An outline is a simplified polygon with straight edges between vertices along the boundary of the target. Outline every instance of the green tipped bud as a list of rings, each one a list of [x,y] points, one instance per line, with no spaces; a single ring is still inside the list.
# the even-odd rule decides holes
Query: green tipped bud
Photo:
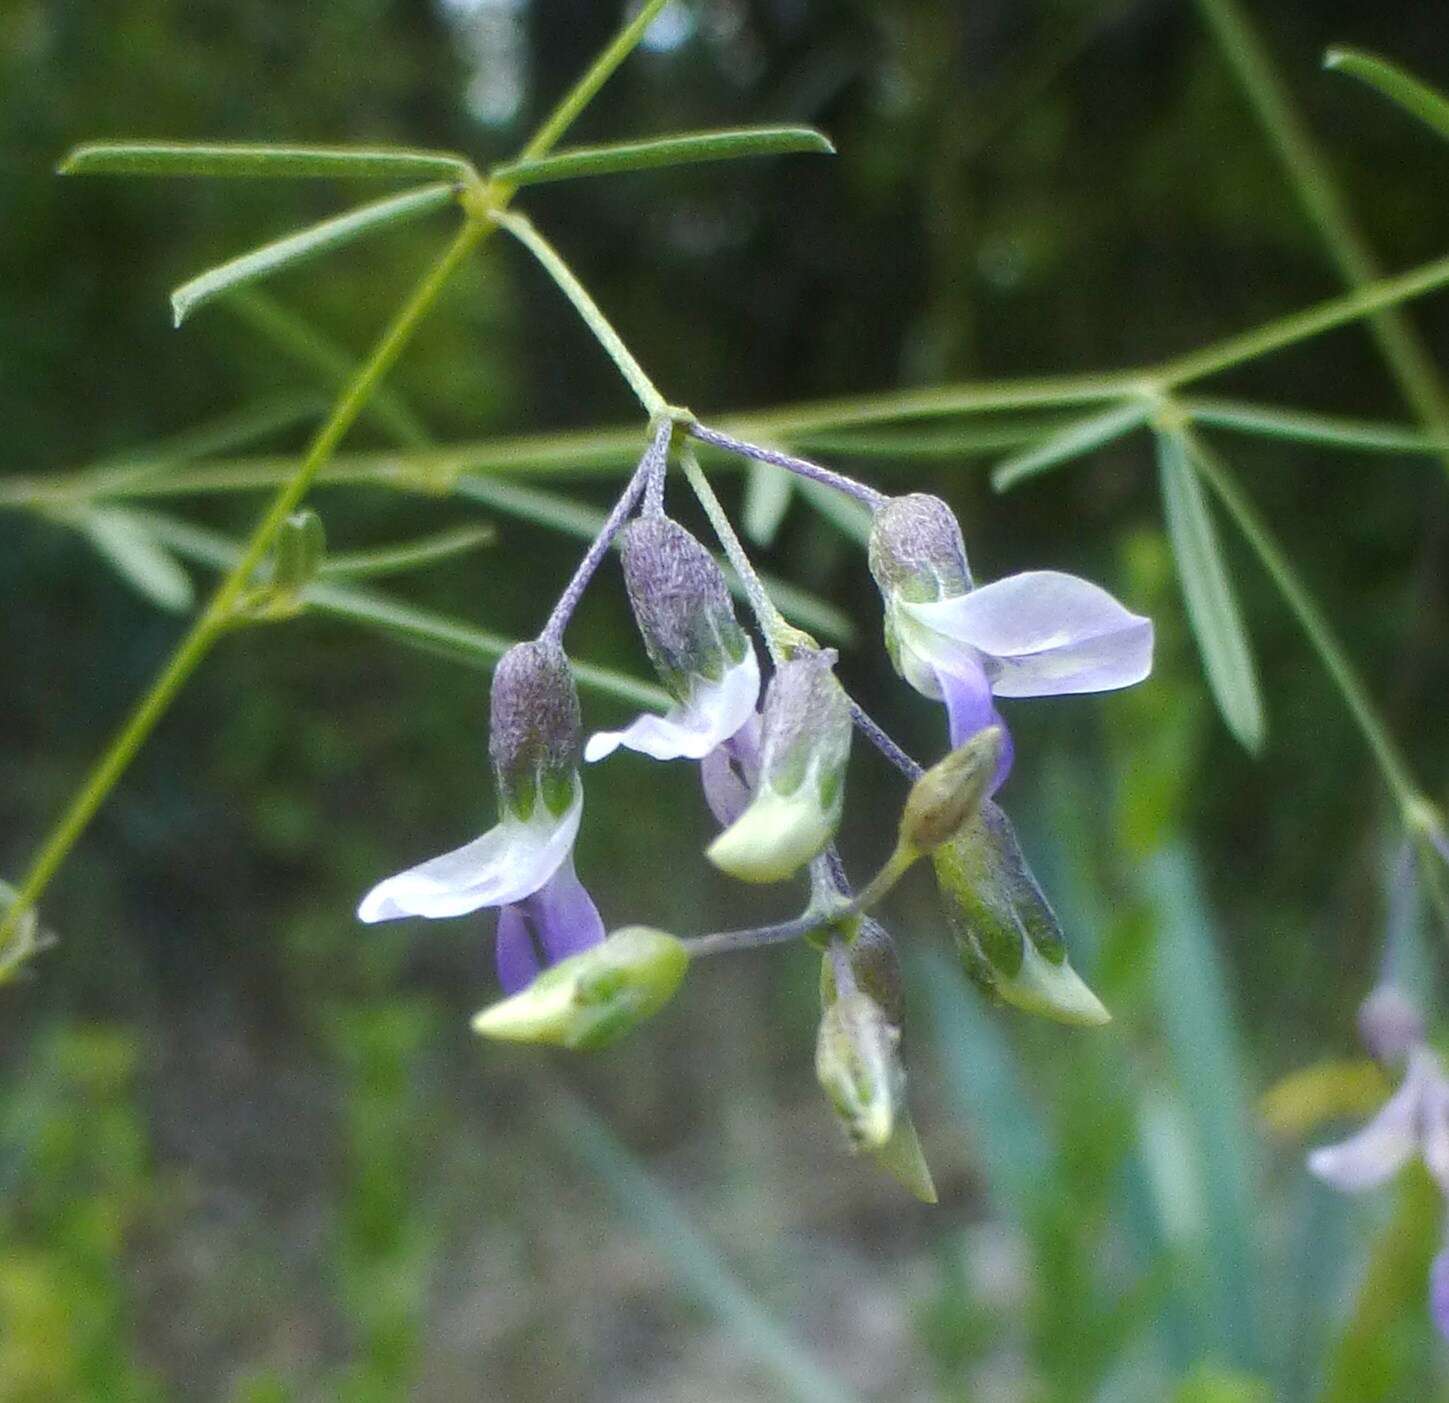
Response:
[[[706,854],[718,867],[739,879],[758,883],[784,880],[825,849],[839,826],[852,731],[849,704],[832,670],[835,654],[826,650],[781,663],[767,689],[762,719],[760,776],[754,798],[741,816],[712,843]]]
[[[875,1152],[876,1161],[916,1198],[922,1202],[934,1205],[938,1200],[936,1188],[908,1107],[901,1105],[894,1132],[885,1145]]]
[[[685,945],[672,935],[644,926],[622,928],[598,944],[547,969],[522,991],[478,1013],[471,1022],[475,1032],[494,1039],[559,1045],[576,1050],[591,1050],[607,1045],[657,1012],[676,993],[691,958]]]
[[[515,644],[503,656],[495,668],[491,692],[489,745],[502,805],[517,818],[528,821],[541,801],[555,817],[561,816],[575,799],[581,746],[581,709],[568,659],[559,645],[542,641]]]
[[[936,850],[932,858],[950,924],[965,971],[988,992],[1021,1009],[1081,1026],[1109,1023],[1110,1014],[1070,966],[1060,924],[1028,868],[1009,818],[989,799],[956,837]]]
[[[816,1075],[856,1148],[880,1151],[893,1137],[904,1091],[904,1075],[898,1054],[900,1029],[889,1023],[880,1007],[867,995],[857,990],[841,995],[823,1011],[816,1050]]]
[[[985,800],[999,764],[1004,743],[1004,729],[993,725],[981,730],[926,771],[914,785],[903,811],[900,830],[902,844],[921,854],[929,854],[953,838],[975,818]]]

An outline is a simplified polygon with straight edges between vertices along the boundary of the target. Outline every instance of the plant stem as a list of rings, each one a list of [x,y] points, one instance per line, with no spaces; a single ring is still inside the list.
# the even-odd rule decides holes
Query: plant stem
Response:
[[[680,458],[686,478],[705,512],[729,562],[739,577],[763,635],[771,659],[778,665],[790,647],[807,640],[807,636],[787,623],[767,592],[729,518],[702,469],[691,446],[686,444],[681,447]]]
[[[865,711],[855,699],[847,694],[847,699],[855,726],[881,753],[893,765],[913,783],[924,775],[924,768],[904,751]]]
[[[831,920],[831,915],[809,911],[789,921],[761,927],[715,933],[683,940],[692,958],[735,952],[794,940]]]
[[[1197,466],[1277,586],[1342,695],[1350,713],[1367,742],[1386,783],[1407,824],[1414,829],[1428,804],[1380,715],[1366,687],[1332,629],[1263,520],[1237,484],[1227,466],[1208,445],[1188,429],[1181,432]]]
[[[531,252],[573,304],[579,314],[616,366],[651,419],[668,414],[669,406],[593,299],[557,251],[525,216],[514,212],[494,211],[492,218]]]
[[[889,500],[886,494],[819,464],[782,452],[743,441],[694,421],[686,430],[691,436],[720,449],[763,463],[775,465],[795,474],[831,487],[863,502],[874,510]]]
[[[116,735],[39,850],[0,926],[1,947],[26,911],[34,905],[123,772],[232,617],[234,607],[282,525],[300,503],[317,474],[365,406],[370,395],[402,351],[460,263],[488,232],[488,225],[469,218],[437,263],[422,279],[338,401],[291,478],[276,495],[238,559],[145,696]]]
[[[571,580],[556,604],[540,636],[540,640],[557,645],[588,584],[640,496],[659,472],[666,459],[673,428],[672,420],[659,420],[652,440],[628,484],[585,553]]]

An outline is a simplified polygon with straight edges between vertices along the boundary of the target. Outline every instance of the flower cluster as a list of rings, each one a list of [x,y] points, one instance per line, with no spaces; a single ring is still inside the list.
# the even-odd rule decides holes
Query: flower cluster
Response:
[[[505,1000],[477,1015],[474,1029],[488,1036],[593,1048],[626,1031],[667,1002],[694,957],[801,937],[822,952],[822,1014],[815,1063],[819,1079],[855,1147],[872,1153],[911,1190],[927,1200],[935,1194],[904,1100],[902,984],[894,941],[868,913],[915,860],[930,855],[964,970],[996,998],[1070,1022],[1104,1023],[1108,1014],[1071,968],[1062,931],[1024,860],[1010,822],[993,800],[1011,769],[1014,748],[996,699],[1105,691],[1141,681],[1151,667],[1152,626],[1093,584],[1056,572],[1028,572],[976,587],[957,521],[943,500],[918,493],[890,499],[813,463],[736,441],[691,421],[658,421],[640,465],[537,640],[516,645],[501,658],[493,680],[489,745],[498,796],[498,823],[475,841],[383,881],[363,898],[358,915],[367,923],[414,915],[441,919],[497,907],[496,960]],[[736,614],[724,573],[709,550],[664,510],[664,480],[679,429],[696,438],[815,477],[870,503],[869,567],[883,595],[885,647],[910,686],[946,707],[951,749],[927,771],[912,762],[850,699],[836,675],[836,654],[782,623],[725,523],[720,536],[745,581],[771,668]],[[720,828],[706,855],[721,871],[748,883],[780,882],[808,870],[811,898],[802,915],[776,926],[680,939],[645,926],[628,926],[611,935],[576,873],[572,853],[584,811],[580,763],[600,763],[620,749],[697,764],[705,800]],[[581,594],[611,546],[618,545],[628,601],[648,655],[672,703],[584,741],[581,708],[561,638]],[[858,729],[878,745],[912,780],[891,858],[857,894],[832,845],[843,816],[851,743]]]

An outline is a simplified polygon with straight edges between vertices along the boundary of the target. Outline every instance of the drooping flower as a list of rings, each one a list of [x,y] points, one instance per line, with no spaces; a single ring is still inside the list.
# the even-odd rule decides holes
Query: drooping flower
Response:
[[[892,498],[875,514],[869,546],[869,565],[885,600],[885,642],[898,672],[923,695],[947,704],[952,746],[958,746],[985,725],[1003,724],[993,699],[1097,692],[1124,687],[1143,680],[1151,670],[1153,631],[1150,620],[1133,614],[1097,585],[1058,571],[1030,571],[974,588],[959,525],[946,503],[925,493]],[[1008,735],[995,785],[1004,781],[1013,757]]]
[[[628,596],[649,657],[676,702],[665,715],[643,714],[621,731],[596,733],[587,741],[585,760],[596,763],[622,745],[659,760],[682,758],[699,761],[707,797],[721,823],[729,823],[747,801],[757,759],[760,673],[754,647],[736,618],[722,572],[707,549],[686,530],[664,515],[646,515],[629,524],[621,534],[621,555]]]
[[[1372,1120],[1347,1140],[1311,1151],[1307,1159],[1308,1170],[1331,1186],[1347,1193],[1363,1192],[1383,1185],[1418,1155],[1443,1195],[1449,1200],[1449,1079],[1440,1060],[1425,1041],[1422,1022],[1415,1007],[1398,991],[1385,986],[1370,996],[1360,1012],[1360,1031],[1367,1046],[1381,1062],[1405,1064],[1401,1084]],[[1431,1265],[1429,1301],[1432,1318],[1440,1332],[1449,1338],[1449,1245],[1447,1241]]]
[[[384,880],[362,898],[358,918],[370,923],[410,916],[455,917],[486,907],[500,907],[496,954],[500,982],[509,993],[522,988],[544,967],[602,942],[605,929],[594,903],[577,878],[571,853],[582,817],[583,793],[578,774],[581,721],[579,702],[568,660],[557,644],[541,641],[515,645],[499,661],[492,684],[489,749],[498,788],[499,820],[494,828],[462,847]]]
[[[833,673],[834,652],[826,649],[789,659],[778,666],[767,689],[761,724],[758,771],[748,805],[712,843],[706,854],[721,869],[743,880],[762,883],[783,880],[825,850],[836,832],[843,808],[845,775],[853,728],[848,700]]]

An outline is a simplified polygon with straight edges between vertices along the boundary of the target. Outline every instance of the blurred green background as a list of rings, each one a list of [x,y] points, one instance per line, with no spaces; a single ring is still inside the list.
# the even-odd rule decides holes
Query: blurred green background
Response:
[[[586,1060],[477,1046],[466,1017],[492,997],[490,917],[364,931],[351,912],[370,883],[487,825],[486,676],[318,618],[240,633],[219,647],[104,809],[43,906],[59,943],[0,996],[0,1399],[495,1399],[1402,1400],[1435,1397],[1441,1359],[1423,1304],[1439,1209],[1422,1184],[1348,1204],[1306,1180],[1300,1134],[1274,1139],[1253,1109],[1262,1091],[1305,1063],[1355,1054],[1351,1018],[1383,951],[1396,830],[1360,738],[1280,600],[1236,540],[1228,545],[1271,711],[1267,754],[1250,760],[1215,719],[1183,620],[1145,441],[1135,437],[1004,498],[989,489],[986,458],[853,462],[875,484],[940,492],[957,508],[980,576],[1051,566],[1095,578],[1159,622],[1158,672],[1134,694],[1013,707],[1019,762],[1005,797],[1088,976],[1118,1017],[1105,1032],[1056,1028],[984,1006],[950,968],[929,879],[915,876],[889,910],[911,968],[907,1063],[942,1205],[925,1209],[845,1149],[812,1077],[816,964],[802,948],[706,962],[663,1016],[617,1049]],[[840,152],[549,186],[520,200],[571,261],[668,396],[701,414],[950,380],[1114,368],[1180,353],[1339,291],[1343,283],[1196,4],[1134,0],[697,0],[669,9],[576,129],[579,141],[782,119],[821,125]],[[368,195],[340,182],[55,180],[52,166],[71,143],[104,136],[400,142],[506,157],[622,19],[604,0],[126,0],[5,0],[0,23],[0,471],[67,472],[280,396],[326,399],[330,384],[227,305],[170,329],[168,290],[207,265]],[[1422,777],[1449,773],[1446,481],[1436,464],[1234,439],[1223,444],[1361,666]],[[0,874],[14,881],[103,741],[175,643],[181,625],[126,587],[72,529],[0,512]],[[518,250],[494,242],[457,278],[390,383],[442,441],[630,422],[629,395],[556,292]],[[1252,14],[1385,266],[1401,269],[1444,252],[1449,148],[1319,61],[1332,41],[1382,50],[1449,84],[1449,18],[1416,0],[1253,0]],[[791,895],[740,892],[698,858],[710,828],[693,777],[626,756],[592,774],[578,867],[612,926],[640,919],[686,934],[789,914]],[[380,544],[467,519],[496,521],[497,545],[387,588],[508,637],[535,632],[579,544],[469,504],[334,487],[314,499],[339,549]],[[941,718],[889,672],[863,553],[798,499],[762,562],[858,621],[841,675],[917,755],[940,751]],[[445,236],[440,222],[411,227],[278,279],[268,291],[337,345],[361,353]],[[1361,326],[1251,366],[1213,388],[1326,412],[1408,417]],[[857,756],[843,850],[858,873],[885,854],[901,792],[874,755]],[[605,574],[570,633],[576,656],[646,675],[616,576]],[[179,503],[193,519],[241,535],[260,503],[244,495]],[[1430,348],[1449,346],[1443,299],[1412,308]],[[617,723],[623,708],[585,693],[589,724]],[[1398,948],[1415,949],[1413,904],[1398,903]],[[349,442],[388,446],[366,423]],[[300,447],[303,425],[264,446]]]

